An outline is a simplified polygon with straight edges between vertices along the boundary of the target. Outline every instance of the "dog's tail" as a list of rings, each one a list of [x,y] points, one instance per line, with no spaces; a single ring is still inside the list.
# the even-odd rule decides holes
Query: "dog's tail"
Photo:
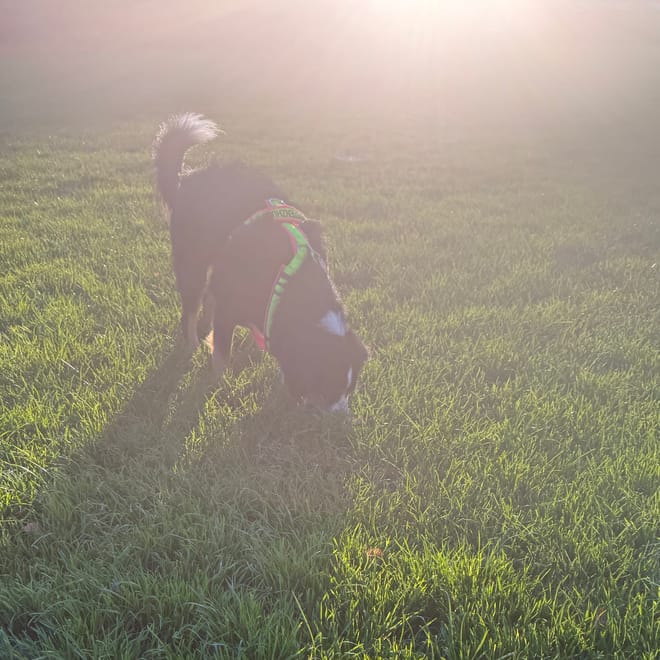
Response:
[[[185,152],[194,145],[211,141],[217,134],[219,129],[215,123],[196,113],[184,113],[171,117],[161,125],[155,139],[153,149],[153,155],[155,166],[157,187],[162,197],[171,210],[175,202]]]

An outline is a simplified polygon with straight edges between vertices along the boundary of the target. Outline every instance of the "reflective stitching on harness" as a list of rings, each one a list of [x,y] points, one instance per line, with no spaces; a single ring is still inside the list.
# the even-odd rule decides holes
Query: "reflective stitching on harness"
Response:
[[[256,212],[242,224],[249,225],[258,219],[269,214],[272,218],[281,222],[288,221],[296,224],[307,219],[302,212],[278,199],[272,198],[267,201],[268,206]]]

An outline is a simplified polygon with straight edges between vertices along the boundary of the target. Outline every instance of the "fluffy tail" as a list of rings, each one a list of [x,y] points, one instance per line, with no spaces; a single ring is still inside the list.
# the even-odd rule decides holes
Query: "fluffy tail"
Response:
[[[187,150],[194,145],[207,142],[213,139],[218,134],[218,128],[215,123],[195,113],[184,113],[172,117],[161,125],[154,141],[153,154],[156,172],[157,187],[168,207],[172,210],[176,197],[184,155]]]

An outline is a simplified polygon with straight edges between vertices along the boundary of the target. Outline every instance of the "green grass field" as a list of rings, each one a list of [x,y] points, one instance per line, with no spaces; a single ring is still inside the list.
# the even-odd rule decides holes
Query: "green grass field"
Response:
[[[436,115],[443,99],[420,94],[383,104],[349,103],[334,86],[315,102],[283,98],[228,82],[231,93],[190,78],[135,95],[138,75],[119,80],[85,62],[75,76],[45,89],[33,56],[18,48],[3,71],[0,192],[0,658],[657,658],[660,645],[660,141],[651,97],[622,114],[575,117],[573,123],[481,121]],[[348,420],[312,415],[289,405],[272,359],[261,355],[246,332],[235,335],[232,373],[214,383],[204,346],[188,361],[177,347],[178,304],[170,267],[166,216],[153,192],[150,147],[157,125],[171,110],[202,111],[225,127],[226,135],[190,154],[190,163],[203,164],[214,156],[245,159],[273,176],[311,217],[323,219],[330,246],[332,272],[355,328],[372,350]]]

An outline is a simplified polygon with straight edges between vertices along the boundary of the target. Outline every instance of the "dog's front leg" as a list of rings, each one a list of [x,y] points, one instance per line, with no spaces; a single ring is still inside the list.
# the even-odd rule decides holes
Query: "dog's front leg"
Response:
[[[212,360],[212,365],[215,375],[219,377],[223,374],[228,365],[234,328],[234,324],[228,323],[226,319],[221,319],[217,306],[216,308],[213,323]]]
[[[203,295],[202,308],[202,312],[197,322],[196,334],[199,341],[202,341],[206,339],[211,331],[214,317],[215,301],[213,294],[207,289]]]

